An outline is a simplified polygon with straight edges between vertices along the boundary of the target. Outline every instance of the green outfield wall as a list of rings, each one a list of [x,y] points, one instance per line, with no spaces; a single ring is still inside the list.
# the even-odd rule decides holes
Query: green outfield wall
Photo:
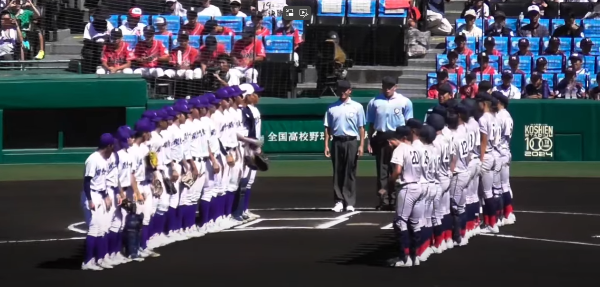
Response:
[[[92,149],[101,133],[113,131],[124,123],[132,125],[145,109],[156,109],[173,102],[164,100],[147,100],[147,82],[137,76],[119,75],[106,76],[86,75],[23,75],[0,78],[0,135],[0,163],[34,163],[83,162]],[[513,161],[600,161],[599,144],[600,102],[580,100],[516,100],[511,102],[509,109],[515,121],[512,144]],[[334,102],[335,98],[307,99],[291,99],[263,98],[259,105],[262,115],[262,133],[265,143],[264,151],[273,154],[321,154],[324,145],[323,117],[328,105]],[[421,99],[413,101],[415,117],[423,119],[427,109],[434,105],[436,101]],[[369,97],[356,97],[366,109]]]

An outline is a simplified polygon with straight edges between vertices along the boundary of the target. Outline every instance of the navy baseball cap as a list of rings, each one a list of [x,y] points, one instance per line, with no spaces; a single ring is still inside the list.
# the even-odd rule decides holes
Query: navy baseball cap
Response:
[[[497,91],[492,93],[492,97],[494,97],[494,98],[505,106],[509,105],[508,104],[508,97],[507,97],[503,94],[500,92]]]
[[[502,73],[502,78],[511,79],[513,78],[513,73],[509,70],[504,70]]]
[[[493,37],[489,36],[484,40],[484,44],[494,44],[495,46],[495,39]]]
[[[445,118],[446,116],[447,111],[445,107],[441,105],[436,105],[432,110],[432,114],[437,114]]]
[[[582,61],[583,59],[582,55],[578,53],[573,53],[569,58],[569,60],[575,60]]]
[[[264,88],[260,87],[259,85],[255,83],[251,83],[250,85],[254,88],[254,92],[260,92],[264,91]]]
[[[220,88],[214,93],[217,99],[222,100],[231,98],[230,97],[228,91],[224,88]]]
[[[458,103],[454,108],[455,111],[460,114],[464,114],[469,115],[470,113],[470,108],[461,103]]]
[[[406,125],[407,126],[412,129],[420,129],[423,125],[423,123],[419,120],[415,118],[412,118],[407,120]]]
[[[435,128],[429,125],[423,125],[419,132],[419,136],[423,138],[428,142],[432,142],[434,141],[436,136],[437,136]]]
[[[583,39],[580,42],[580,46],[589,45],[593,45],[593,43],[591,39],[592,38],[587,38],[587,37]]]
[[[177,104],[174,106],[174,110],[178,113],[183,113],[185,114],[190,113],[189,105],[187,104]]]
[[[544,65],[548,63],[546,58],[545,57],[541,57],[536,60],[536,64],[540,65]]]
[[[445,126],[445,118],[441,115],[434,113],[428,116],[426,120],[426,124],[432,127],[437,131],[438,131],[442,130]]]
[[[491,95],[485,92],[478,92],[476,96],[476,100],[481,101],[492,101],[492,99],[493,99]]]
[[[512,56],[510,56],[509,61],[510,62],[514,62],[519,63],[520,61],[519,57],[514,55]]]
[[[521,38],[520,40],[519,38],[518,45],[521,46],[529,46],[529,44],[530,44],[528,39],[526,38]]]
[[[99,144],[99,148],[104,148],[110,145],[114,145],[115,139],[112,134],[108,133],[105,133],[101,135]]]
[[[412,133],[410,128],[407,126],[399,126],[401,127],[397,127],[394,134],[397,139],[400,139],[404,137],[409,137],[411,134]]]

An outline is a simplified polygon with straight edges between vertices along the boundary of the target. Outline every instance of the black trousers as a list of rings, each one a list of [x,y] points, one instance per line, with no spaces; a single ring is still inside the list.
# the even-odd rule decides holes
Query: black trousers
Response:
[[[332,143],[332,150],[331,157],[333,165],[333,180],[334,200],[337,202],[343,202],[347,206],[355,206],[356,202],[356,173],[358,154],[357,156],[359,144],[356,137],[335,137],[334,135]]]
[[[378,132],[376,136],[372,138],[372,148],[375,155],[377,174],[377,193],[379,197],[379,206],[393,206],[396,201],[396,196],[393,185],[390,185],[389,181],[389,177],[392,171],[391,158],[393,150],[389,145],[387,140],[393,135],[393,132],[383,133]]]

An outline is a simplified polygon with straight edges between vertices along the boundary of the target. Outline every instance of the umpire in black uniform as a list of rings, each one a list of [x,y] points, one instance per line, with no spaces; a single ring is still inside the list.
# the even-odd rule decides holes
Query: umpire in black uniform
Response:
[[[334,198],[335,204],[332,210],[336,212],[349,211],[354,211],[354,207],[356,202],[356,178],[357,158],[363,155],[364,147],[365,132],[364,128],[365,122],[365,115],[363,106],[350,98],[352,92],[350,82],[343,80],[337,81],[337,89],[336,93],[340,99],[329,106],[324,118],[325,134],[326,139],[332,138],[331,145],[331,152],[329,146],[329,140],[325,140],[325,156],[332,158],[333,168],[333,182]]]

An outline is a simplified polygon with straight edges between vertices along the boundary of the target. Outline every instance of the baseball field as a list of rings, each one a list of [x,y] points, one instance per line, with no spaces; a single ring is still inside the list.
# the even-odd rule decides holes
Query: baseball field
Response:
[[[394,213],[375,211],[376,199],[374,195],[374,161],[360,160],[358,175],[358,211],[350,213],[334,213],[329,210],[332,206],[330,161],[321,160],[271,160],[271,170],[257,176],[250,205],[261,218],[231,230],[179,242],[157,249],[161,256],[99,272],[80,272],[85,226],[79,202],[83,164],[29,165],[0,165],[0,280],[7,286],[32,286],[38,284],[64,286],[105,286],[111,284],[129,284],[139,286],[181,285],[224,286],[381,286],[395,284],[406,286],[569,286],[576,280],[586,285],[596,281],[597,260],[600,256],[600,194],[597,189],[600,184],[600,162],[516,162],[511,166],[512,183],[517,224],[500,228],[500,234],[473,237],[467,246],[453,249],[431,257],[416,268],[403,269],[384,267],[385,260],[394,256],[395,247],[391,225]]]

